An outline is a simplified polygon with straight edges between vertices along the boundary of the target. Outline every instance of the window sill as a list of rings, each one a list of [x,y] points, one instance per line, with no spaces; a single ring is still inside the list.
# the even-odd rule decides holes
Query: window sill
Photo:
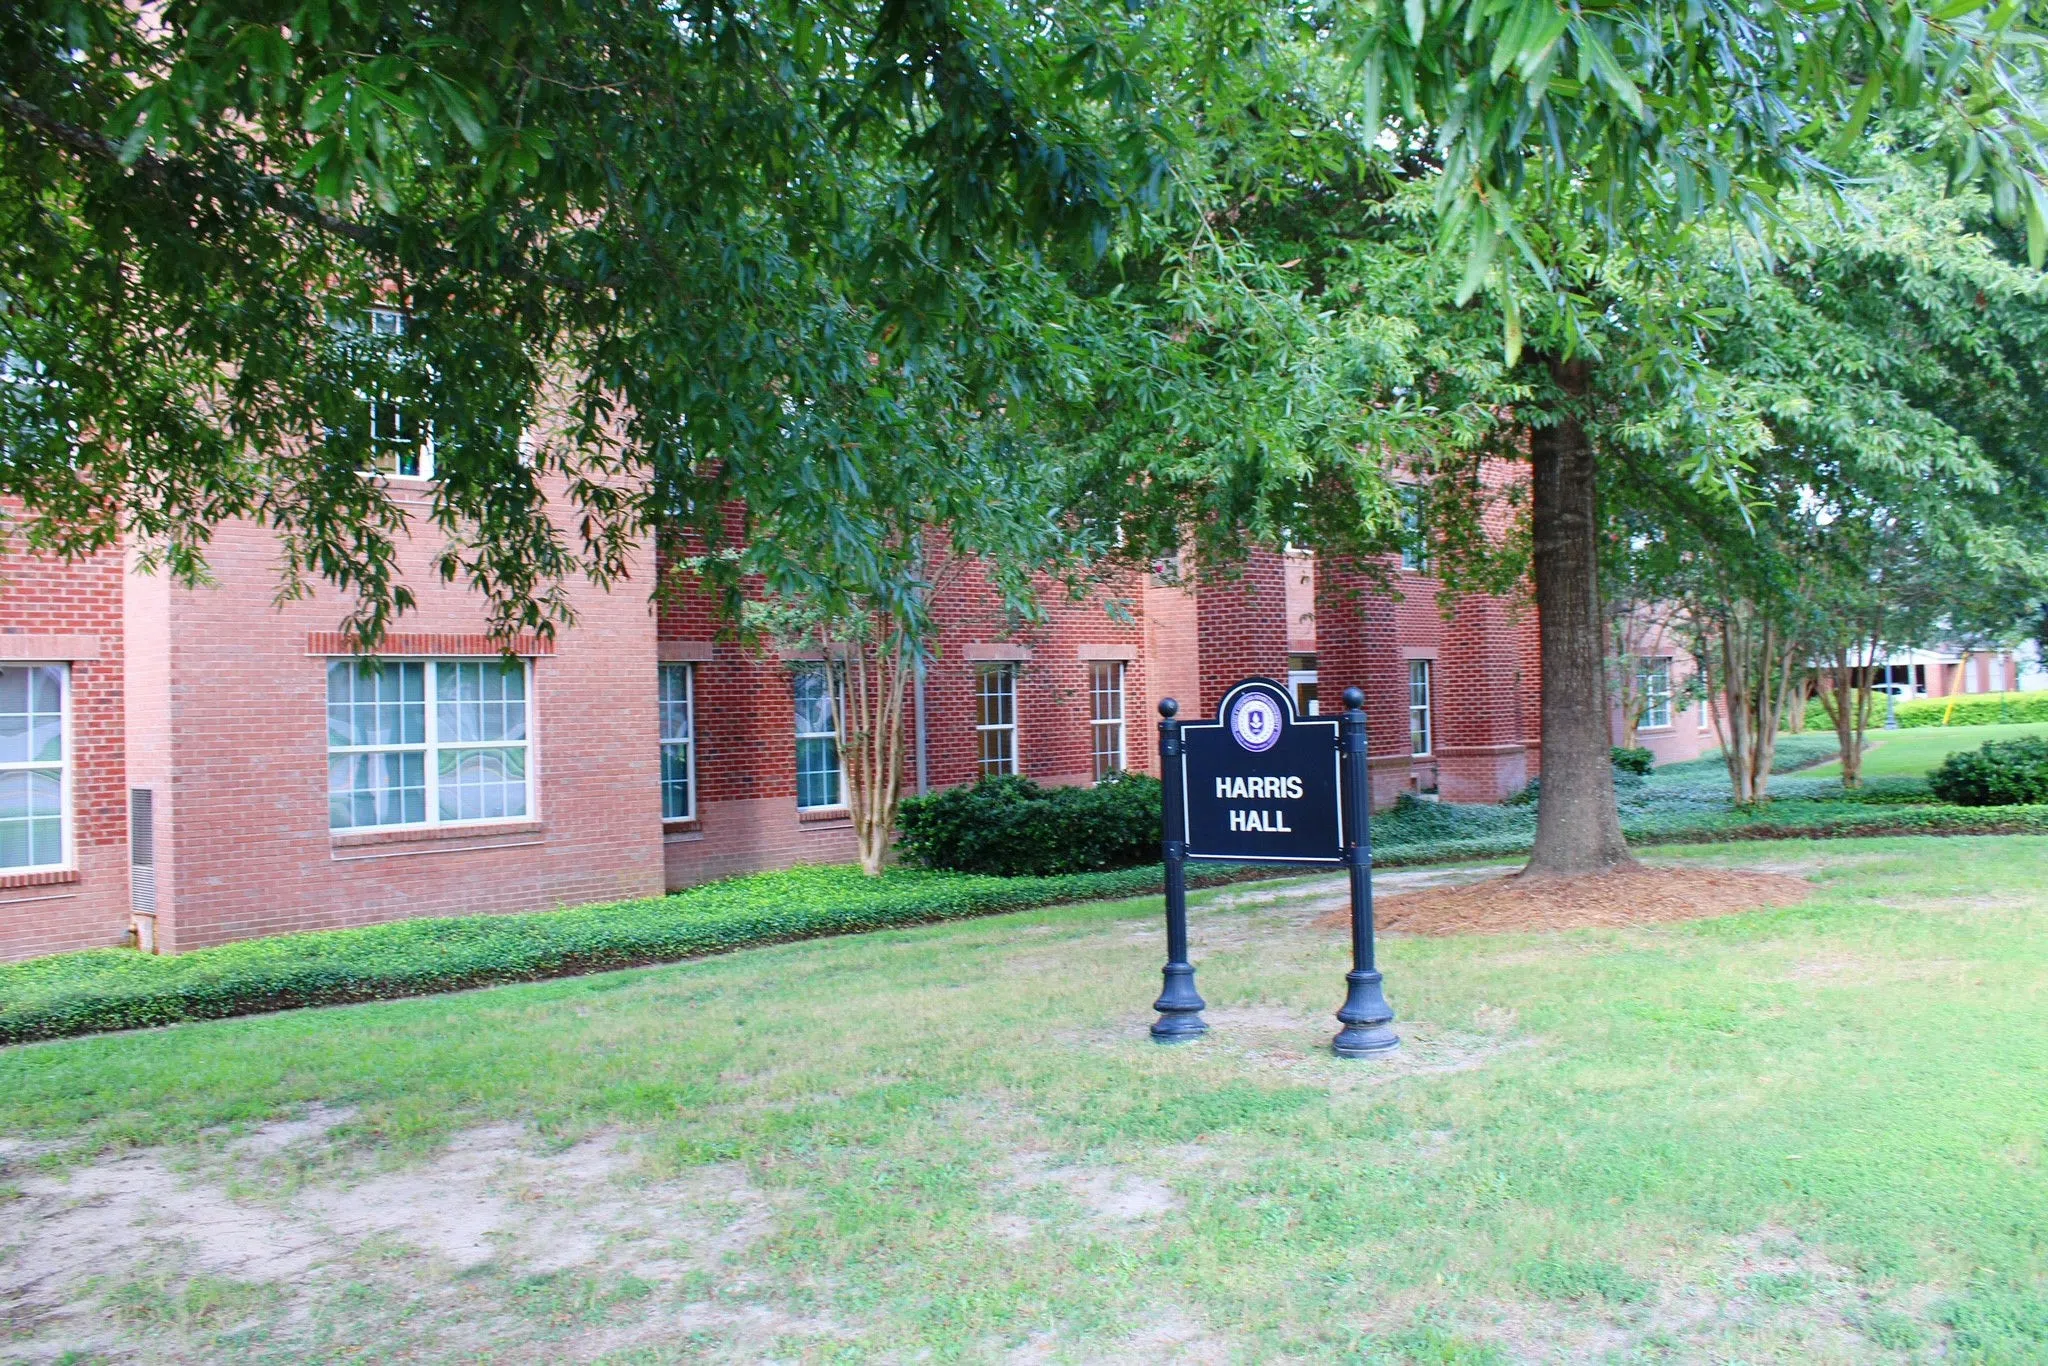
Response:
[[[680,834],[701,832],[702,826],[701,818],[692,817],[688,818],[665,818],[662,827],[665,834]]]
[[[849,807],[842,805],[833,807],[800,808],[798,812],[799,822],[803,824],[819,824],[839,822],[850,822],[851,815]]]
[[[80,872],[75,869],[47,869],[38,871],[0,874],[0,890],[75,883],[80,880]]]
[[[546,830],[541,821],[512,821],[506,822],[453,824],[412,828],[358,832],[330,832],[330,845],[335,848],[349,848],[537,834]]]

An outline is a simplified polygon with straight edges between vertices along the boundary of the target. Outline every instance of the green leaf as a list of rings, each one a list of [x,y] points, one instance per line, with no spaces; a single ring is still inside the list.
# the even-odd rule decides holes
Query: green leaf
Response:
[[[1500,293],[1503,315],[1505,363],[1511,368],[1518,364],[1523,348],[1523,326],[1518,303],[1510,274],[1503,262]]]
[[[1575,25],[1575,37],[1590,62],[1593,71],[1622,101],[1639,120],[1645,116],[1645,108],[1640,92],[1631,78],[1624,72],[1610,47],[1585,24]]]
[[[486,140],[485,131],[476,111],[476,106],[469,93],[438,73],[428,72],[427,80],[438,96],[441,105],[467,144],[474,150],[482,150]]]
[[[2028,253],[2030,264],[2039,271],[2048,260],[2048,191],[2039,179],[2029,174],[2025,182],[2027,194],[2026,223]]]
[[[1474,240],[1455,297],[1456,304],[1461,307],[1476,293],[1491,268],[1502,237],[1489,226],[1482,226],[1474,235]]]
[[[1419,48],[1422,42],[1426,20],[1425,0],[1405,0],[1405,13],[1408,34],[1412,45]]]
[[[1839,134],[1830,149],[1830,157],[1839,158],[1845,156],[1851,151],[1859,138],[1884,84],[1882,80],[1874,75],[1866,79]]]

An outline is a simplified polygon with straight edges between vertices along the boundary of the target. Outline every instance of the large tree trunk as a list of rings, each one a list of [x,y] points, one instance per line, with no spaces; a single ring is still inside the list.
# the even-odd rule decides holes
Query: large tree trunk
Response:
[[[1536,839],[1525,873],[1572,875],[1602,872],[1634,864],[1621,831],[1613,781],[1611,727],[1603,655],[1604,634],[1597,570],[1597,500],[1595,455],[1578,415],[1567,412],[1553,425],[1532,429],[1533,571],[1540,629],[1542,768]],[[1569,395],[1583,395],[1590,374],[1585,362],[1550,360],[1551,372]]]

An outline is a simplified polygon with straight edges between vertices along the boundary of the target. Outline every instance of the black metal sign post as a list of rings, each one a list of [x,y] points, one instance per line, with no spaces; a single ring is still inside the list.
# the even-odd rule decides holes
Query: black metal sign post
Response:
[[[1343,692],[1344,713],[1340,724],[1346,832],[1344,859],[1349,872],[1353,966],[1347,977],[1347,997],[1336,1016],[1345,1027],[1331,1043],[1338,1057],[1364,1057],[1398,1048],[1400,1040],[1392,1025],[1394,1015],[1382,991],[1382,975],[1376,970],[1371,879],[1370,804],[1367,721],[1362,690],[1352,686]]]
[[[1339,1056],[1366,1056],[1399,1046],[1374,962],[1370,875],[1369,785],[1363,693],[1347,689],[1343,720],[1295,717],[1290,692],[1273,680],[1248,679],[1226,692],[1214,721],[1181,722],[1173,698],[1160,701],[1168,958],[1152,1036],[1163,1043],[1195,1038],[1207,1032],[1187,948],[1185,865],[1189,860],[1339,866],[1350,869],[1354,961],[1340,1018],[1346,1027],[1332,1045]]]
[[[1168,961],[1163,969],[1163,991],[1154,1005],[1160,1016],[1150,1029],[1155,1041],[1178,1042],[1200,1037],[1209,1030],[1201,1014],[1206,1005],[1194,986],[1194,968],[1189,960],[1185,869],[1187,850],[1185,838],[1185,788],[1177,779],[1185,765],[1177,701],[1168,697],[1158,703],[1160,744],[1163,777],[1164,827],[1163,847],[1168,947]]]

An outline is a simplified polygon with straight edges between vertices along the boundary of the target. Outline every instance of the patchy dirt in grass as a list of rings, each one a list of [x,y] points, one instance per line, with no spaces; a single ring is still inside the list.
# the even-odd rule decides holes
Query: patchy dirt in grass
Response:
[[[1630,926],[1698,919],[1802,901],[1816,890],[1811,882],[1784,874],[1695,866],[1680,867],[1645,866],[1589,876],[1566,878],[1513,875],[1467,885],[1404,893],[1375,900],[1377,927],[1390,932],[1435,935],[1518,932]],[[1348,905],[1316,920],[1317,928],[1338,929],[1348,926]]]
[[[1482,1068],[1505,1056],[1541,1045],[1538,1038],[1517,1034],[1517,1017],[1514,1011],[1483,1005],[1475,1011],[1470,1027],[1447,1027],[1432,1021],[1400,1018],[1397,999],[1395,1027],[1402,1045],[1390,1053],[1363,1060],[1335,1058],[1328,1046],[1341,1027],[1335,1016],[1335,1001],[1324,1011],[1266,1002],[1208,1007],[1202,1014],[1211,1031],[1198,1039],[1172,1046],[1198,1055],[1217,1051],[1258,1073],[1283,1075],[1292,1084],[1327,1086],[1334,1096],[1385,1086],[1409,1077],[1455,1074]],[[1159,1049],[1148,1035],[1152,1014],[1129,1013],[1115,1024],[1085,1031],[1066,1031],[1054,1036],[1060,1043],[1119,1051]]]
[[[373,1325],[380,1296],[395,1312],[423,1296],[447,1302],[438,1341],[418,1344],[426,1359],[512,1350],[535,1329],[603,1319],[606,1305],[668,1291],[656,1320],[683,1333],[710,1329],[728,1344],[745,1338],[766,1350],[778,1339],[838,1331],[764,1303],[742,1304],[701,1298],[728,1258],[773,1234],[782,1200],[756,1188],[737,1163],[690,1168],[674,1180],[645,1180],[638,1153],[616,1134],[602,1133],[557,1151],[537,1151],[523,1128],[490,1126],[464,1131],[428,1161],[392,1170],[346,1171],[346,1160],[318,1162],[330,1134],[351,1112],[316,1108],[225,1144],[194,1171],[174,1169],[160,1153],[146,1151],[102,1159],[56,1175],[24,1175],[0,1225],[0,1345],[9,1360],[57,1360],[72,1352],[144,1360],[195,1359],[157,1329],[168,1321],[217,1329],[194,1318],[194,1291],[280,1305],[260,1326],[273,1339],[344,1312],[336,1306],[359,1302]],[[282,1170],[295,1158],[319,1174]],[[508,1310],[502,1286],[517,1292]]]
[[[1151,1366],[1155,1363],[1171,1362],[1181,1366],[1217,1366],[1241,1358],[1230,1345],[1204,1328],[1190,1312],[1170,1302],[1153,1306],[1121,1341],[1111,1342],[1092,1338],[1086,1345],[1086,1358],[1076,1357],[1073,1344],[1063,1344],[1056,1333],[1038,1332],[1000,1357],[1009,1366],[1038,1366],[1042,1363],[1082,1359],[1105,1366]]]
[[[1053,1165],[1043,1153],[1018,1153],[1012,1160],[1008,1184],[1019,1192],[1052,1187],[1075,1199],[1089,1214],[1090,1221],[1107,1229],[1154,1221],[1181,1207],[1180,1198],[1167,1183],[1127,1169],[1092,1165]]]

